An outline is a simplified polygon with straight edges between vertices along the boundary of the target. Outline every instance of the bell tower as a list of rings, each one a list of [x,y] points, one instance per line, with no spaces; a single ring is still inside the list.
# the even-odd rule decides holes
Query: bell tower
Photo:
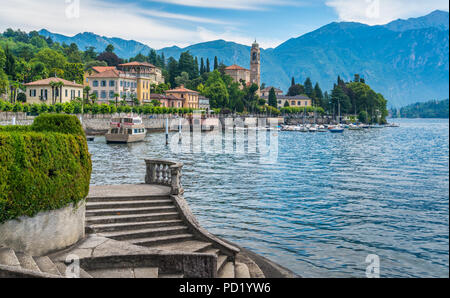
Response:
[[[250,61],[250,81],[252,84],[254,83],[258,85],[258,89],[257,94],[260,95],[260,73],[261,69],[260,58],[260,50],[259,45],[256,41],[252,44]]]

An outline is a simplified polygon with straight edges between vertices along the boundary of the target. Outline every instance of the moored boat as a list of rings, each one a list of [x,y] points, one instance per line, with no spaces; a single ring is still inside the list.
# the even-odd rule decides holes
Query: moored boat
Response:
[[[146,135],[146,130],[141,118],[139,117],[123,117],[121,118],[113,118],[110,123],[110,128],[105,136],[107,143],[130,143],[139,142],[144,140]]]
[[[344,132],[344,128],[339,125],[335,125],[337,126],[331,126],[328,128],[331,133],[342,133]]]

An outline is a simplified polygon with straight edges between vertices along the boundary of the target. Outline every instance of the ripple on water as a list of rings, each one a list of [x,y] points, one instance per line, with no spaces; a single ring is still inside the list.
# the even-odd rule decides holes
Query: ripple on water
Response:
[[[89,144],[93,162],[92,185],[142,183],[145,175],[144,158],[166,158],[180,160],[185,163],[182,181],[186,192],[185,196],[202,225],[213,233],[270,258],[305,277],[365,277],[365,256],[374,253],[380,256],[382,277],[447,277],[449,261],[448,251],[449,219],[448,209],[449,163],[448,120],[402,120],[400,128],[390,128],[362,131],[346,131],[343,135],[327,134],[305,134],[283,131],[279,135],[279,156],[276,164],[260,164],[258,155],[202,154],[172,154],[164,145],[164,135],[159,133],[149,135],[144,143],[124,145],[107,145],[102,137]]]

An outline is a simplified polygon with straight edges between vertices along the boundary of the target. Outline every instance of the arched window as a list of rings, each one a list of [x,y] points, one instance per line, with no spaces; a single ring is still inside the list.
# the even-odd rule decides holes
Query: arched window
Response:
[[[253,52],[253,61],[256,62],[257,58],[257,53],[255,52]]]

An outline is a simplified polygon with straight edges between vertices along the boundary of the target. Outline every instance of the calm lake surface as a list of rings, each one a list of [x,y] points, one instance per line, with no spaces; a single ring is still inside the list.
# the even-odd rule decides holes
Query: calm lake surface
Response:
[[[269,258],[305,277],[365,277],[367,254],[375,254],[380,257],[380,277],[449,277],[449,124],[448,119],[410,119],[394,121],[401,124],[400,128],[373,129],[365,131],[347,131],[343,134],[279,132],[279,156],[275,164],[261,164],[258,154],[247,155],[192,153],[174,154],[165,144],[164,133],[155,133],[148,136],[146,142],[126,145],[107,145],[103,136],[89,143],[93,162],[92,185],[143,183],[145,174],[144,158],[165,158],[184,162],[182,182],[185,189],[185,197],[201,224],[211,232]]]

